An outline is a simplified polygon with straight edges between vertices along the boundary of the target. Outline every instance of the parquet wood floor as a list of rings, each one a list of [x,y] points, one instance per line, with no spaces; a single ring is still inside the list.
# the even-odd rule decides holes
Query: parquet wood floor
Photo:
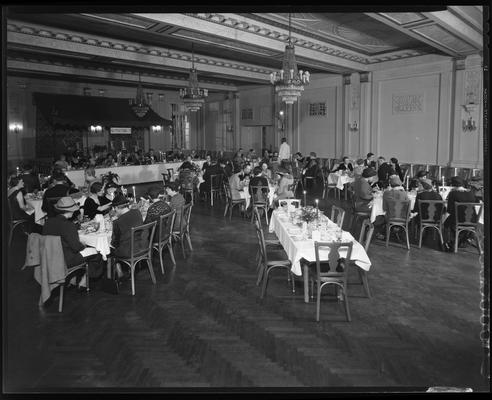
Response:
[[[137,294],[132,298],[129,282],[123,283],[120,294],[115,296],[102,292],[97,283],[89,294],[67,289],[63,314],[57,312],[57,298],[50,304],[38,309],[39,288],[29,269],[23,270],[25,239],[19,235],[15,238],[4,273],[4,390],[10,393],[128,388],[168,390],[174,388],[276,388],[289,391],[300,387],[324,390],[357,390],[367,386],[372,391],[399,391],[406,388],[423,390],[431,386],[469,387],[476,391],[490,390],[479,372],[482,360],[478,253],[474,248],[461,249],[458,254],[441,253],[430,236],[422,249],[413,246],[409,252],[395,244],[385,248],[382,242],[374,241],[368,252],[373,265],[369,274],[372,298],[364,298],[361,286],[349,286],[352,322],[346,323],[342,306],[327,296],[323,299],[321,321],[315,323],[315,303],[303,303],[302,283],[298,280],[296,294],[291,294],[285,273],[274,274],[265,300],[260,302],[255,269],[256,242],[253,225],[235,215],[231,221],[222,217],[223,205],[219,203],[214,209],[200,202],[193,209],[191,235],[194,248],[184,260],[180,251],[176,252],[177,266],[172,269],[169,256],[165,254],[166,276],[161,275],[157,258],[154,264],[158,284],[153,285],[146,270],[137,271]],[[332,201],[321,201],[321,209],[329,209]]]

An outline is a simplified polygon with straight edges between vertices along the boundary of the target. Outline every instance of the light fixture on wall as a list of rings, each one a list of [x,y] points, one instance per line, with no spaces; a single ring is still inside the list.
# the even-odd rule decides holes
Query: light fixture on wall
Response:
[[[91,96],[91,88],[89,87],[84,87],[83,90],[83,95],[86,96]]]
[[[20,123],[10,123],[9,126],[9,130],[10,132],[18,134],[19,133],[23,130],[23,125]]]
[[[102,127],[99,125],[93,126],[95,125],[91,125],[90,128],[91,133],[98,133],[102,132]]]
[[[464,110],[468,116],[468,118],[465,117],[462,121],[462,130],[465,132],[472,132],[476,130],[477,128],[475,120],[473,119],[472,112],[476,109],[476,105],[474,103],[470,103],[462,106]]]
[[[159,93],[158,96],[158,101],[160,102],[164,101],[164,95],[163,93]]]
[[[105,93],[105,89],[98,89],[98,93],[100,97],[103,97]]]
[[[289,13],[289,30],[288,43],[286,46],[283,60],[282,69],[278,72],[274,72],[270,74],[270,81],[275,86],[275,90],[281,98],[286,104],[293,104],[300,97],[305,85],[309,84],[309,78],[310,74],[308,71],[298,70],[298,69],[295,57],[295,50],[291,36],[291,13]]]
[[[131,107],[133,111],[138,118],[142,118],[146,115],[150,108],[150,107],[147,102],[146,102],[141,83],[141,77],[139,72],[139,82],[137,88],[137,94],[135,99],[131,99],[130,102]]]
[[[208,89],[201,89],[198,84],[197,72],[194,66],[194,48],[192,42],[192,67],[190,71],[189,78],[189,83],[188,87],[180,89],[180,97],[182,98],[184,105],[188,111],[196,112],[201,108],[204,103],[205,99],[208,95]]]
[[[151,126],[151,129],[153,133],[158,133],[162,131],[162,126],[160,125],[153,125],[155,126]]]
[[[349,131],[354,132],[358,131],[359,128],[358,127],[357,121],[352,122],[354,123],[349,123],[348,126]]]

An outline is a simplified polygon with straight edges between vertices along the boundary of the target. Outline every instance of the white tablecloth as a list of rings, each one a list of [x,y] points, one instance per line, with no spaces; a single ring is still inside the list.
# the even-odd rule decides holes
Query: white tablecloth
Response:
[[[35,223],[42,225],[44,224],[44,218],[47,214],[42,210],[42,203],[43,203],[42,199],[33,199],[31,194],[26,194],[25,199],[26,204],[30,206],[34,209]],[[81,206],[84,204],[87,197],[84,195],[80,197],[73,200]]]
[[[123,185],[162,181],[162,173],[168,173],[167,168],[173,168],[175,172],[181,166],[183,162],[177,162],[175,163],[158,163],[147,165],[118,166],[99,168],[95,169],[96,178],[100,180],[102,175],[106,174],[110,171],[119,175],[119,179],[118,184]],[[84,170],[71,170],[66,172],[66,174],[71,181],[77,186],[85,186]],[[193,162],[199,166],[202,167],[205,160],[194,160]]]
[[[348,174],[339,173],[337,172],[333,172],[335,173],[330,173],[328,176],[328,184],[332,184],[336,183],[337,187],[339,190],[343,190],[345,184],[349,183],[354,182],[354,178],[349,176]]]
[[[291,232],[301,229],[296,225],[291,224],[287,215],[283,210],[279,209],[273,212],[269,228],[271,232],[275,232],[287,255],[292,264],[292,272],[296,275],[301,276],[302,272],[300,263],[300,259],[304,258],[310,261],[315,261],[315,256],[314,241],[310,239],[303,240]],[[351,258],[359,267],[367,271],[370,269],[371,263],[362,245],[356,241],[349,232],[343,231],[342,237],[342,241],[348,241],[353,243]],[[322,241],[335,241],[335,233],[338,229],[337,225],[331,221],[326,216],[321,215],[325,225],[328,224],[328,235],[320,237]],[[343,249],[339,253],[343,258]]]
[[[371,215],[370,220],[372,224],[378,215],[384,215],[387,213],[383,209],[383,192],[378,192],[374,197],[372,203],[372,208],[370,204],[371,210]],[[410,201],[410,210],[413,210],[415,204],[416,198],[416,194],[410,192],[406,192]],[[411,213],[411,218],[418,214],[416,213]]]
[[[79,231],[79,238],[80,242],[88,246],[94,247],[102,256],[103,260],[107,260],[107,256],[109,255],[111,250],[110,245],[112,235],[112,231],[111,230],[107,231],[84,234],[83,231]]]

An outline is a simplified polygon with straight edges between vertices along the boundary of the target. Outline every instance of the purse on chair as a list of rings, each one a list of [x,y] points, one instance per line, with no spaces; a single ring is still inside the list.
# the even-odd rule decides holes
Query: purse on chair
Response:
[[[116,274],[114,262],[111,262],[111,277],[109,278],[106,276],[101,277],[102,281],[102,290],[107,293],[115,295],[119,294],[119,282],[117,276],[116,278]]]

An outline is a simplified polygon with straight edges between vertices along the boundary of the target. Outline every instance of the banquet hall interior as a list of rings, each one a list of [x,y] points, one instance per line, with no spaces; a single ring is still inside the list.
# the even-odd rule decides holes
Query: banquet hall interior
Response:
[[[484,25],[490,7],[479,4],[389,8],[365,6],[351,8],[287,6],[259,12],[237,8],[175,11],[157,7],[124,10],[99,7],[12,6],[4,8],[4,52],[3,219],[3,393],[145,391],[358,392],[489,392],[489,238],[488,161],[485,144],[488,82],[483,72],[489,61]]]

